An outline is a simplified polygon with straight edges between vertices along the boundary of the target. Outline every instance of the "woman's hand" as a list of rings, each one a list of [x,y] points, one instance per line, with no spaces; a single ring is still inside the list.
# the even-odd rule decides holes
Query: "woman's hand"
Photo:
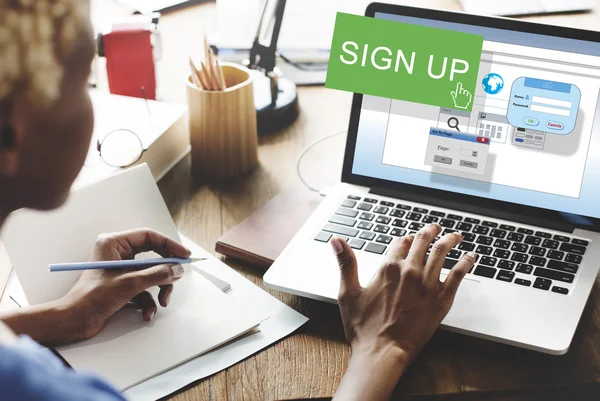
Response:
[[[65,302],[70,305],[74,315],[81,325],[80,340],[94,336],[104,327],[111,316],[130,302],[135,303],[142,312],[144,320],[150,321],[157,311],[157,304],[147,289],[156,286],[160,287],[158,301],[163,308],[168,306],[174,288],[172,284],[182,277],[184,270],[181,265],[161,265],[141,270],[130,271],[98,270],[84,271],[75,285],[65,297]],[[103,261],[133,259],[136,254],[153,251],[164,257],[174,257],[187,258],[192,254],[187,248],[157,232],[149,229],[141,229],[125,232],[101,235],[98,239],[89,261]]]
[[[1,318],[15,333],[28,335],[38,342],[47,345],[57,345],[90,338],[102,330],[111,316],[131,301],[141,309],[145,321],[150,321],[157,310],[157,305],[151,294],[145,290],[159,285],[160,289],[158,300],[162,307],[166,307],[169,303],[173,289],[173,283],[182,277],[184,270],[181,265],[160,265],[142,270],[115,271],[104,270],[84,271],[69,293],[57,301],[11,311]],[[188,258],[191,253],[187,248],[157,232],[147,229],[140,229],[119,233],[100,235],[89,261],[99,261],[133,259],[137,253],[153,251],[164,257],[173,257]]]
[[[445,235],[433,245],[430,256],[425,263],[425,258],[431,243],[442,232],[438,224],[426,226],[414,236],[399,238],[390,247],[385,261],[369,285],[365,289],[359,284],[356,259],[352,250],[346,242],[338,239],[332,239],[331,243],[339,263],[341,278],[338,300],[346,336],[352,347],[353,352],[348,371],[336,395],[342,399],[383,400],[388,398],[401,375],[438,328],[451,307],[460,283],[475,261],[475,253],[467,253],[450,271],[444,283],[439,280],[444,261],[449,251],[463,240],[459,233]]]

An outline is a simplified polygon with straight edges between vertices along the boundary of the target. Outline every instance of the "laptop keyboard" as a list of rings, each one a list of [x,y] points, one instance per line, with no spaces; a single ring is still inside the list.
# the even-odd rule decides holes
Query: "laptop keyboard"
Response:
[[[335,236],[346,240],[354,250],[383,255],[394,238],[410,234],[414,234],[426,224],[437,223],[443,228],[441,235],[454,232],[460,232],[464,238],[463,242],[449,252],[443,267],[450,270],[465,252],[474,251],[479,259],[469,273],[482,277],[566,295],[574,281],[589,241],[565,235],[560,235],[538,230],[450,213],[365,197],[349,195],[341,204],[313,239],[325,243]]]

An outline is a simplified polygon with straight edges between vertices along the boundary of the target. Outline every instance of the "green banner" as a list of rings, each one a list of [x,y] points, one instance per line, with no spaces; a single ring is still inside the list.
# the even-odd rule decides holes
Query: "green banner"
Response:
[[[472,111],[484,36],[442,29],[342,13],[338,12],[327,73],[326,87],[341,90],[455,109]]]

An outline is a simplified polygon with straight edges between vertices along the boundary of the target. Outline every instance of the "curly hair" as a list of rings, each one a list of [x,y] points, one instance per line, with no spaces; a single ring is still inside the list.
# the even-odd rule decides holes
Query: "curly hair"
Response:
[[[80,28],[89,17],[89,0],[0,0],[0,101],[12,96],[21,91],[36,105],[47,104],[59,96],[61,82],[63,77],[65,60],[74,46]]]

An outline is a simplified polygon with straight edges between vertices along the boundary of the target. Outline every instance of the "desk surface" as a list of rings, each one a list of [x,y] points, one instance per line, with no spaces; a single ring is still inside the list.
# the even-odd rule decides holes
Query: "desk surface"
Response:
[[[301,115],[297,122],[282,132],[260,139],[260,167],[244,177],[223,182],[195,182],[190,175],[190,159],[186,159],[173,169],[160,183],[160,188],[179,229],[206,249],[213,249],[217,239],[266,203],[271,198],[296,180],[296,160],[303,148],[314,140],[346,128],[352,95],[319,87],[299,89]],[[223,400],[260,399],[270,400],[327,397],[332,396],[342,377],[350,351],[345,342],[337,307],[277,292],[271,291],[274,295],[310,318],[310,322],[296,334],[231,368],[196,384],[173,396],[172,400]],[[582,335],[580,330],[573,349],[566,357],[550,357],[445,332],[438,333],[399,385],[398,394],[449,394],[479,392],[491,396],[502,387],[507,368],[513,358],[524,358],[529,363],[537,362],[541,365],[569,364],[588,348],[600,350],[600,339]],[[163,42],[163,59],[157,65],[160,97],[170,101],[185,101],[183,78],[187,72],[187,55],[201,53],[203,32],[215,30],[216,12],[214,2],[165,15],[160,22]],[[600,26],[600,1],[594,13],[537,17],[532,20],[552,24],[594,29]],[[324,180],[332,182],[339,179],[342,140],[337,147],[338,156],[320,159],[320,171],[326,171]],[[94,4],[94,14],[97,18],[122,13],[122,9],[109,2],[97,0]],[[453,9],[459,9],[458,1],[448,0],[412,0],[406,4]],[[258,285],[262,286],[261,274],[227,260],[231,267],[241,272]],[[533,387],[561,379],[544,375],[550,368],[541,370],[537,382],[522,383],[522,387]],[[588,307],[586,325],[592,325],[600,337],[600,315]],[[487,358],[502,362],[500,367],[487,367],[485,375],[469,367],[484,366]],[[493,399],[512,400],[531,399],[531,394],[525,396],[505,395],[501,398],[496,394]],[[588,370],[600,372],[600,359],[596,358]],[[596,302],[600,296],[598,288],[591,295]],[[512,381],[519,375],[519,368],[514,367]],[[547,394],[542,399],[554,399]]]

